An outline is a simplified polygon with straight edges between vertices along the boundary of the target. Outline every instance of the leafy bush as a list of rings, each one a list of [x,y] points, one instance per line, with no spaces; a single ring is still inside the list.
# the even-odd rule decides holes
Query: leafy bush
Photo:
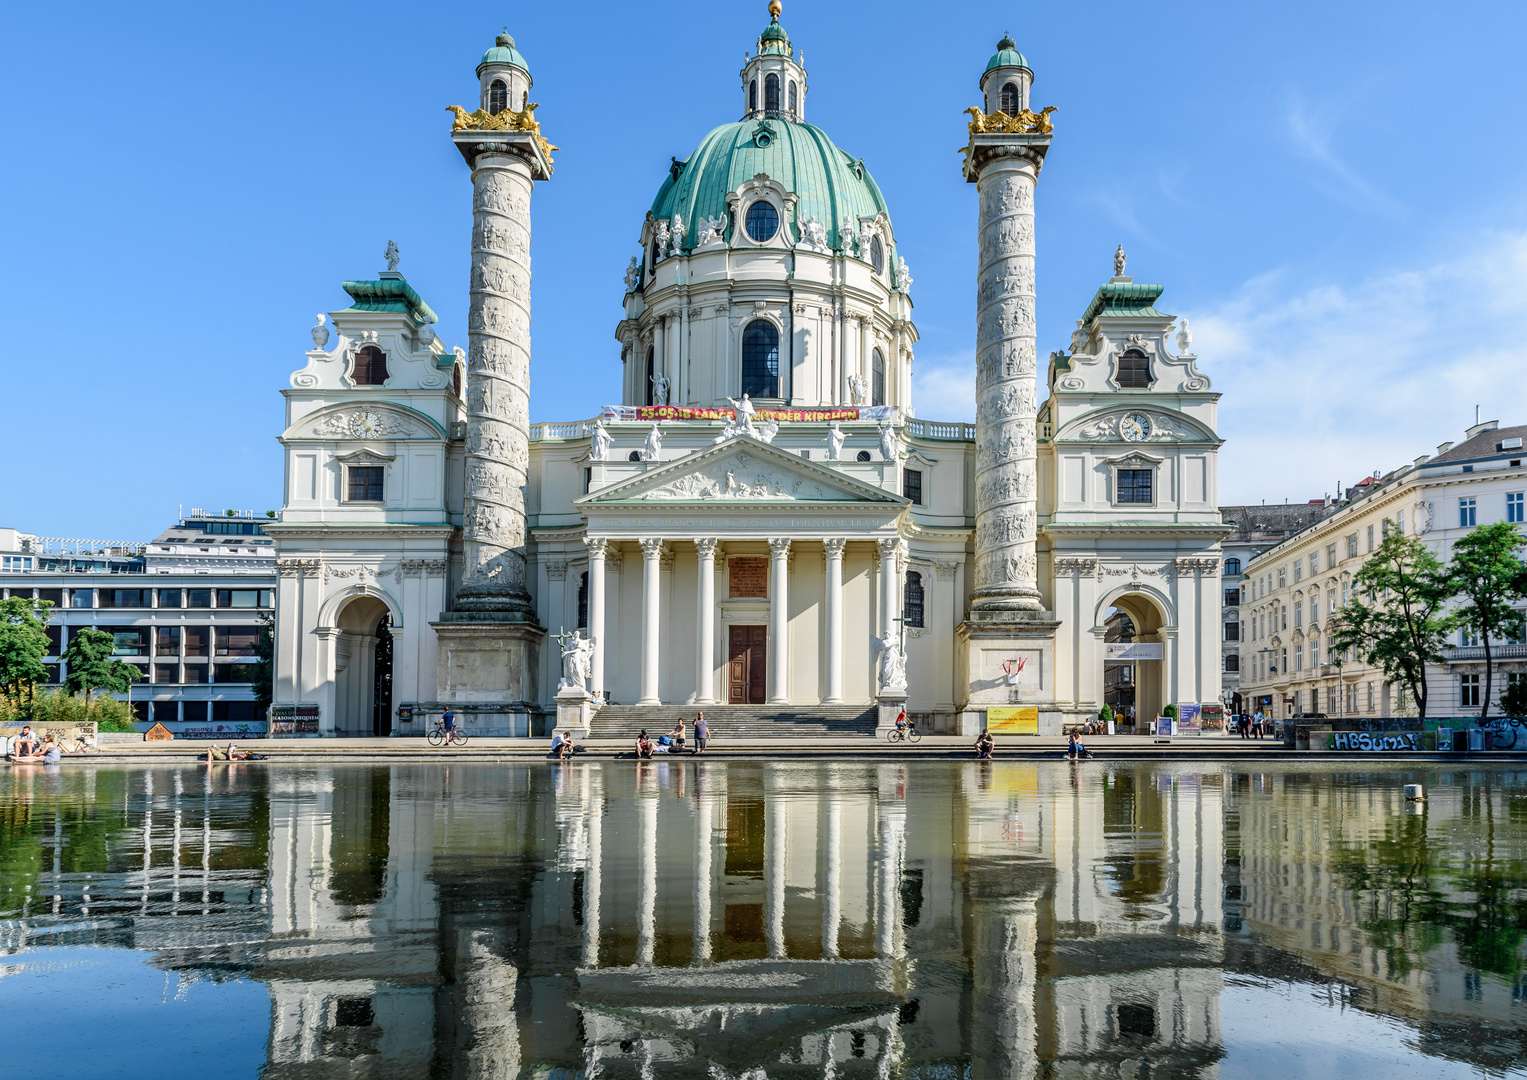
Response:
[[[1164,709],[1162,715],[1170,718],[1175,722],[1179,717],[1178,707],[1174,704],[1168,704]]]
[[[54,689],[36,694],[32,702],[29,716],[23,700],[7,695],[0,695],[0,721],[26,721],[36,723],[58,723],[63,724],[95,721],[100,732],[135,732],[132,713],[127,703],[108,694],[95,695],[87,704],[83,697],[67,693],[61,689]]]
[[[1099,722],[1106,723],[1115,720],[1115,713],[1110,704],[1104,704],[1099,714]]]

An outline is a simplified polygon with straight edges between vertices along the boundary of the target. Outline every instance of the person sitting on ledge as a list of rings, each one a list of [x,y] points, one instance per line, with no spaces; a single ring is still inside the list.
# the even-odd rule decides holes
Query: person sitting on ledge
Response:
[[[994,740],[988,729],[984,729],[973,745],[979,759],[989,759],[993,757],[994,751]]]
[[[576,753],[582,752],[583,748],[576,745],[570,732],[558,731],[553,738],[552,751],[560,760],[566,760]]]
[[[55,764],[60,760],[60,748],[50,733],[43,744],[39,744],[34,740],[26,744],[28,753],[13,752],[7,756],[7,760],[13,763],[36,764],[34,763]],[[16,745],[18,749],[23,745],[18,737]]]
[[[1077,729],[1073,728],[1069,735],[1067,753],[1067,758],[1073,760],[1090,756],[1083,743]]]
[[[650,759],[653,755],[653,745],[647,733],[646,729],[642,729],[636,741],[636,756],[640,759]]]
[[[685,745],[685,723],[683,719],[679,718],[676,723],[675,727],[667,734],[673,748],[672,752],[681,752]]]

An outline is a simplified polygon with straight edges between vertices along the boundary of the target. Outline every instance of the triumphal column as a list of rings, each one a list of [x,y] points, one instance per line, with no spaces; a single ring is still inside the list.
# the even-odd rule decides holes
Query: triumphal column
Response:
[[[978,224],[975,563],[970,609],[958,632],[968,698],[962,713],[962,731],[979,732],[990,706],[1036,705],[1042,726],[1060,725],[1054,707],[1053,635],[1057,624],[1046,610],[1038,585],[1037,548],[1035,187],[1051,138],[1050,108],[1034,113],[1029,102],[1033,73],[1011,39],[1004,37],[982,76],[983,106],[971,108],[964,172],[979,194]]]
[[[438,677],[440,701],[453,704],[467,731],[485,734],[527,734],[532,707],[538,697],[536,675],[544,629],[539,626],[527,584],[525,488],[529,463],[530,261],[532,187],[552,175],[551,145],[541,136],[528,95],[531,83],[527,65],[505,33],[479,63],[480,102],[475,112],[453,105],[452,139],[472,171],[473,203],[467,369],[462,574],[452,607],[434,625],[440,640]]]

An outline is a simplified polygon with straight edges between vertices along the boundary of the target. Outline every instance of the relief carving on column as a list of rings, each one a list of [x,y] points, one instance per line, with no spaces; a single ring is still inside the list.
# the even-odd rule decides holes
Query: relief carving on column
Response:
[[[941,580],[953,580],[960,563],[954,562],[936,562],[934,565],[937,577]]]
[[[565,580],[568,568],[568,562],[564,560],[555,560],[546,562],[546,570],[549,580]]]

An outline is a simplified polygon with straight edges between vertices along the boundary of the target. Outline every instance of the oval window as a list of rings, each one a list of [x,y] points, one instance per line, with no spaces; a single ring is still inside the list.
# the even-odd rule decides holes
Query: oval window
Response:
[[[749,237],[756,242],[764,242],[770,239],[776,234],[778,227],[778,212],[772,204],[765,201],[758,201],[751,205],[746,214],[745,225]]]

